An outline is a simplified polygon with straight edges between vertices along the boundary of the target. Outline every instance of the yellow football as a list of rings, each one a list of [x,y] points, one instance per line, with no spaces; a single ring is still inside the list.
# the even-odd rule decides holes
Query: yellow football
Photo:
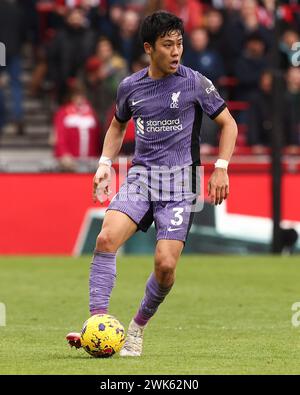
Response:
[[[96,314],[91,317],[85,322],[81,331],[81,344],[85,351],[94,357],[98,357],[102,358],[109,357],[120,351],[125,341],[125,331],[123,325],[113,316],[106,314]]]

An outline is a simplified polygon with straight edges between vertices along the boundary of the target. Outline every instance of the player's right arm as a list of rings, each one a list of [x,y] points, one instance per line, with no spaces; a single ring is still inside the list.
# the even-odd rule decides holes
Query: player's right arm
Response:
[[[125,134],[128,122],[120,122],[114,117],[107,131],[104,142],[102,154],[99,162],[99,166],[94,177],[93,182],[93,198],[95,203],[97,196],[97,189],[100,188],[102,193],[109,194],[109,187],[111,176],[111,164],[118,155],[122,146],[123,141]],[[101,187],[103,184],[103,190]]]
[[[237,126],[235,121],[226,107],[226,104],[223,98],[222,99],[212,82],[197,71],[195,75],[196,77],[196,99],[206,114],[217,123],[221,130],[221,136],[219,146],[219,161],[216,162],[215,169],[208,182],[208,195],[212,204],[221,204],[223,200],[227,198],[229,193],[229,179],[227,173],[227,167],[233,152],[237,136]]]

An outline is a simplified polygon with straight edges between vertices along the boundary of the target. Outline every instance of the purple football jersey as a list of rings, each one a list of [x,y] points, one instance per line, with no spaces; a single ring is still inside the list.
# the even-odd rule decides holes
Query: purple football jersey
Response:
[[[203,111],[212,119],[222,112],[226,105],[211,81],[201,74],[183,65],[179,65],[177,72],[161,79],[155,80],[148,76],[148,67],[124,79],[119,86],[117,97],[116,119],[121,122],[127,122],[132,116],[135,124],[135,137],[136,143],[135,152],[132,164],[144,166],[148,169],[152,166],[166,166],[170,168],[176,166],[183,167],[200,164],[200,133]]]

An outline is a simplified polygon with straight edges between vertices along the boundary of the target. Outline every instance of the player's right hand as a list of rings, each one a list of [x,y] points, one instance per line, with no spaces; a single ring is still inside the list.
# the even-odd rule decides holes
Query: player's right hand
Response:
[[[228,198],[229,194],[229,180],[228,176],[227,171],[226,169],[219,168],[215,168],[215,169],[210,178],[208,182],[208,195],[210,199],[211,204],[218,205],[220,205],[223,201],[224,200]]]
[[[110,193],[109,185],[111,180],[111,167],[105,164],[100,164],[97,170],[93,180],[93,199],[95,203],[98,199],[102,204],[103,202],[102,198],[101,200],[101,195],[106,194],[104,195],[109,195]]]

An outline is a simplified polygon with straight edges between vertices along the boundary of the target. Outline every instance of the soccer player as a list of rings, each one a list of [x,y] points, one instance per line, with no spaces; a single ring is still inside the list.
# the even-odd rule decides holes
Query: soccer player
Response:
[[[146,17],[141,26],[141,34],[145,51],[150,56],[150,66],[126,78],[121,82],[118,90],[116,112],[106,135],[98,169],[94,178],[94,199],[99,186],[108,194],[108,185],[103,186],[103,181],[109,180],[112,162],[117,156],[120,150],[128,121],[133,117],[136,131],[136,145],[134,158],[126,180],[107,209],[101,231],[97,238],[95,251],[90,273],[90,315],[107,313],[111,294],[116,276],[116,252],[137,230],[147,231],[154,220],[157,233],[157,241],[154,260],[154,269],[147,282],[144,296],[135,316],[130,322],[125,343],[120,353],[121,356],[140,356],[142,352],[143,334],[146,325],[170,291],[174,283],[176,266],[184,246],[192,221],[193,213],[191,208],[194,201],[193,189],[190,196],[183,196],[181,200],[169,198],[168,202],[152,198],[151,185],[146,192],[139,193],[144,197],[137,202],[125,198],[137,193],[137,180],[147,183],[148,176],[153,168],[164,166],[164,169],[175,167],[195,169],[200,163],[200,131],[203,110],[220,125],[221,133],[219,148],[219,157],[208,183],[208,193],[211,203],[217,205],[227,198],[229,193],[229,183],[227,167],[233,152],[237,135],[237,127],[224,102],[211,82],[206,77],[179,63],[183,52],[183,36],[184,32],[182,20],[172,14],[163,11],[159,11]],[[72,333],[66,337],[70,344],[80,348],[80,334]]]

